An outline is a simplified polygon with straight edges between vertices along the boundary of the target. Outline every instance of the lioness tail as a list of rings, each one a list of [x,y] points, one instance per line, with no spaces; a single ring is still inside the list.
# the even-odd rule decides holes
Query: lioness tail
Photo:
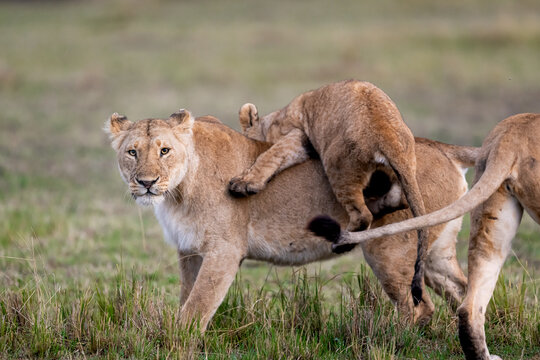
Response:
[[[340,236],[338,240],[329,240],[339,245],[343,244],[360,243],[368,240],[413,230],[424,227],[431,227],[454,219],[470,211],[488,199],[499,187],[510,174],[511,168],[515,158],[513,154],[500,151],[494,149],[487,158],[485,171],[478,180],[471,190],[453,203],[443,208],[422,216],[408,219],[401,222],[389,224],[382,227],[359,232],[354,232],[340,231]],[[317,217],[310,222],[309,228],[317,228],[321,217]],[[324,217],[325,220],[328,224],[328,217]],[[335,237],[335,229],[333,233]]]

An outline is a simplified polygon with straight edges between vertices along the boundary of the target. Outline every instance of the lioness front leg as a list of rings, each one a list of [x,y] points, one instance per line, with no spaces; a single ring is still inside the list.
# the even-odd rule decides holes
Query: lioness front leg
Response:
[[[193,287],[200,269],[202,262],[202,257],[198,255],[194,254],[189,254],[178,251],[180,272],[181,289],[180,290],[180,306],[182,306],[186,301]]]
[[[467,359],[472,360],[500,359],[495,356],[490,356],[486,343],[484,327],[486,309],[495,287],[500,270],[511,248],[511,243],[521,220],[523,209],[517,200],[509,194],[503,186],[484,203],[474,210],[471,216],[471,233],[468,258],[468,289],[463,304],[458,308],[459,324],[459,336],[461,345]]]
[[[198,323],[200,332],[204,332],[210,320],[223,300],[239,268],[243,255],[238,251],[232,251],[229,249],[226,248],[222,249],[216,249],[211,253],[204,255],[202,263],[191,291],[181,310],[180,320],[180,324],[185,327]]]
[[[269,180],[278,173],[289,167],[305,161],[310,157],[305,147],[309,140],[303,131],[299,129],[295,129],[290,132],[273,145],[266,151],[260,155],[252,166],[241,175],[232,179],[229,184],[229,191],[236,196],[246,196],[260,192],[266,185]]]

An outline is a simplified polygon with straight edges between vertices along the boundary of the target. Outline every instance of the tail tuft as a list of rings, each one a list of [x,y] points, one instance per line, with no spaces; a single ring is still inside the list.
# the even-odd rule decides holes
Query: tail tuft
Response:
[[[341,233],[341,228],[338,222],[326,215],[319,215],[312,219],[308,224],[307,229],[314,233],[317,236],[324,237],[329,242],[336,243],[340,237]]]
[[[422,298],[423,292],[421,287],[414,284],[413,284],[411,288],[412,295],[413,299],[413,302],[414,306],[418,306],[418,305],[422,300]]]
[[[424,265],[423,267],[422,261],[417,259],[415,266],[415,271],[411,285],[411,292],[413,299],[413,303],[415,307],[422,301],[423,291]]]
[[[338,245],[334,244],[333,246],[332,244],[332,252],[336,254],[342,254],[351,251],[355,248],[357,244],[352,244]]]

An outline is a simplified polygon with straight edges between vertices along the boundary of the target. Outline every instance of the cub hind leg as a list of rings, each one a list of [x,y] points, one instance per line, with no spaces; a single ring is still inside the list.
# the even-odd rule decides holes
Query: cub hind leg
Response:
[[[349,217],[349,222],[347,228],[348,231],[359,231],[367,229],[373,220],[373,216],[366,204],[364,197],[363,191],[368,185],[372,174],[375,170],[375,165],[368,162],[364,162],[355,155],[355,151],[349,154],[343,154],[343,144],[335,144],[335,146],[330,147],[328,151],[321,156],[324,168],[332,189],[337,199],[343,206],[347,212]]]
[[[370,118],[370,131],[373,137],[369,139],[372,151],[367,154],[373,157],[375,162],[386,161],[394,171],[398,178],[412,213],[416,217],[425,214],[425,207],[417,181],[416,172],[415,140],[413,134],[405,124],[397,107],[381,89],[373,89],[368,95],[367,114]],[[422,300],[424,281],[424,263],[426,256],[428,241],[428,229],[418,229],[418,238],[417,262],[415,264],[415,274],[412,281],[411,288],[414,304],[418,305]],[[362,133],[356,134],[357,140],[362,140]]]

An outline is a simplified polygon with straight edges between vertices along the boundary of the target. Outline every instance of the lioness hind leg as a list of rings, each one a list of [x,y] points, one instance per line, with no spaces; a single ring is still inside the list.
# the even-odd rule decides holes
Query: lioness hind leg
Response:
[[[471,217],[471,233],[468,258],[468,289],[463,304],[458,308],[459,324],[459,336],[462,348],[467,359],[492,359],[496,357],[490,357],[485,338],[484,325],[486,308],[494,290],[499,273],[507,255],[511,248],[511,242],[516,232],[522,217],[523,209],[517,200],[502,187],[484,203],[474,210]]]
[[[462,301],[467,288],[467,280],[457,260],[456,249],[457,235],[461,228],[462,218],[459,218],[442,225],[441,232],[432,228],[430,235],[434,234],[438,231],[438,236],[429,249],[426,265],[426,272],[425,277],[427,285],[433,289],[439,295],[446,298],[455,310]]]
[[[415,307],[411,296],[410,287],[410,283],[413,276],[413,270],[414,258],[416,251],[416,240],[413,232],[390,236],[378,239],[370,240],[361,245],[366,260],[372,269],[387,295],[396,307],[401,317],[407,320],[420,325],[424,325],[428,323],[431,318],[434,311],[434,306],[428,294],[425,295],[425,301]]]
[[[413,275],[411,270],[410,276],[394,277],[381,282],[385,291],[395,305],[399,313],[406,321],[410,321],[415,324],[420,326],[424,326],[428,324],[432,318],[435,307],[430,297],[426,292],[424,299],[419,305],[414,306],[410,290],[410,281]]]
[[[425,214],[425,205],[416,178],[416,156],[414,150],[414,139],[413,144],[407,147],[392,145],[390,140],[388,144],[382,143],[381,145],[382,151],[399,180],[413,216],[417,217]],[[414,304],[417,306],[423,301],[425,282],[424,276],[425,274],[425,267],[424,263],[427,255],[428,241],[428,231],[425,227],[418,230],[418,238],[417,257],[415,265],[415,272],[412,280],[411,289]]]

